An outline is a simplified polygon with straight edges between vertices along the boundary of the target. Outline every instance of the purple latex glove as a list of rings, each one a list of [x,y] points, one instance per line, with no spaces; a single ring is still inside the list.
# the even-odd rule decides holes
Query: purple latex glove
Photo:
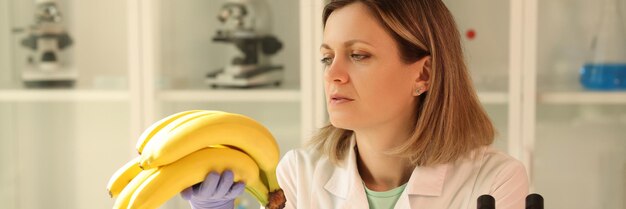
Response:
[[[188,200],[193,209],[234,209],[234,199],[244,191],[246,185],[242,182],[233,182],[234,178],[233,173],[227,170],[223,172],[221,176],[214,172],[209,173],[204,181],[193,186],[187,188],[181,192],[181,196],[186,200]]]

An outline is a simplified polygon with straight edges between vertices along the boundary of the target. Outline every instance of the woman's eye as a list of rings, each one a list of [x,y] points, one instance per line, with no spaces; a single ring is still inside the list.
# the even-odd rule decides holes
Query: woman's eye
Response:
[[[327,65],[331,65],[333,60],[333,59],[329,57],[325,57],[320,60],[322,64]]]
[[[369,57],[368,55],[358,54],[352,54],[350,55],[353,60],[360,61]]]

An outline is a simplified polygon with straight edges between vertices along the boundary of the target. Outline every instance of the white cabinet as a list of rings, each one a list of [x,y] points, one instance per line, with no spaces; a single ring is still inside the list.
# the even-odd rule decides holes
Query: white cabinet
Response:
[[[626,91],[605,92],[585,90],[578,81],[580,69],[590,58],[590,49],[594,33],[598,31],[603,6],[608,1],[536,1],[525,2],[524,7],[528,11],[527,38],[528,46],[524,53],[529,62],[525,66],[527,79],[524,84],[533,87],[526,92],[524,104],[525,110],[535,114],[524,119],[524,132],[532,134],[525,137],[524,145],[527,150],[534,190],[543,194],[553,208],[626,208]],[[619,8],[622,13],[626,12],[626,2],[618,0]],[[618,22],[624,24],[626,17],[622,16]]]
[[[222,88],[214,89],[202,82],[206,74],[228,63],[232,59],[227,52],[237,52],[233,44],[213,43],[212,38],[218,27],[217,15],[220,8],[226,1],[161,1],[141,0],[91,1],[57,0],[67,31],[75,43],[70,47],[67,67],[78,71],[76,83],[70,88],[29,88],[23,85],[21,73],[27,64],[29,50],[19,43],[29,34],[26,28],[34,24],[35,3],[31,1],[0,0],[0,148],[0,161],[1,173],[0,208],[110,208],[113,203],[105,191],[106,182],[112,173],[126,161],[137,155],[134,146],[140,133],[156,120],[178,111],[190,109],[214,109],[240,113],[253,117],[267,126],[279,141],[282,153],[299,146],[313,132],[316,117],[311,109],[320,105],[314,105],[313,69],[316,64],[309,57],[315,55],[314,33],[319,32],[312,23],[319,12],[313,10],[321,4],[309,1],[277,0],[268,1],[272,12],[273,28],[272,32],[283,44],[283,48],[271,58],[273,62],[284,66],[284,79],[280,86],[243,89]],[[186,208],[184,201],[171,201],[164,208]]]
[[[227,64],[232,58],[227,54],[237,52],[232,44],[212,42],[212,38],[219,26],[216,15],[225,0],[196,0],[174,1],[161,0],[97,1],[58,0],[63,4],[69,32],[75,41],[71,49],[71,66],[79,76],[74,88],[24,88],[19,75],[26,62],[27,50],[19,44],[26,34],[15,30],[33,24],[33,1],[0,0],[0,168],[0,208],[110,208],[114,202],[106,194],[105,185],[110,175],[127,160],[136,155],[134,145],[141,132],[156,120],[179,111],[191,109],[215,109],[241,113],[257,119],[268,127],[279,141],[282,153],[299,146],[326,120],[319,49],[322,38],[321,15],[323,1],[295,0],[268,0],[272,12],[273,26],[272,32],[283,44],[283,49],[271,58],[273,62],[284,66],[285,78],[280,86],[242,89],[230,88],[212,88],[203,82],[206,74]],[[550,208],[626,208],[626,93],[589,91],[581,88],[577,81],[579,69],[600,9],[596,2],[577,0],[540,1],[536,0],[478,0],[474,1],[444,0],[455,16],[461,35],[469,67],[481,99],[498,130],[496,147],[523,161],[527,167],[532,181],[531,191],[542,194]],[[186,203],[177,198],[163,208],[187,208]],[[620,8],[626,12],[626,2]]]
[[[110,208],[112,203],[104,188],[113,171],[129,158],[132,121],[131,105],[135,100],[130,97],[128,61],[128,4],[124,0],[106,1],[59,1],[60,10],[69,34],[74,42],[67,51],[70,55],[67,68],[75,69],[79,74],[73,88],[25,88],[20,74],[28,61],[29,50],[19,43],[29,34],[27,28],[34,24],[35,1],[0,0],[0,133],[0,208]]]
[[[598,29],[602,6],[607,1],[557,0],[553,1],[525,0],[499,1],[495,0],[465,1],[446,0],[449,7],[454,13],[461,32],[465,37],[464,44],[471,70],[481,99],[495,91],[503,93],[507,99],[498,105],[490,104],[490,100],[482,100],[500,132],[507,133],[495,145],[525,163],[531,179],[531,191],[543,195],[546,201],[546,207],[555,208],[626,208],[626,117],[626,91],[594,91],[584,89],[579,81],[580,68],[588,61],[593,33]],[[467,30],[475,29],[473,41],[467,38]],[[626,2],[619,0],[621,13],[626,12]],[[626,19],[617,20],[623,24]]]

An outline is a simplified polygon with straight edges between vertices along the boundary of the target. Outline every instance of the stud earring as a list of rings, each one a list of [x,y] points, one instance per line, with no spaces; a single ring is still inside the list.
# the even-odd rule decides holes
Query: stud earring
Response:
[[[423,90],[421,86],[419,89],[418,87],[415,91],[415,93],[418,95],[416,96],[420,96],[423,92],[422,93]]]

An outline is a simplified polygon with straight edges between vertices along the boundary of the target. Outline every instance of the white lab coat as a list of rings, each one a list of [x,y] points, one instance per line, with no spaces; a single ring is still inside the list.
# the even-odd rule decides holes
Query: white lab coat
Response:
[[[432,167],[417,167],[412,173],[405,189],[396,203],[395,209],[463,209],[467,208],[473,209],[477,208],[477,198],[484,194],[491,194],[496,200],[496,209],[523,209],[528,191],[528,178],[523,164],[511,157],[496,150],[488,145],[477,149],[471,153],[473,157],[464,158],[454,163],[444,164]],[[289,151],[281,160],[277,169],[278,181],[285,194],[287,201],[285,209],[344,209],[348,208],[363,209],[369,208],[364,188],[356,166],[355,148],[355,139],[351,137],[351,146],[346,163],[341,166],[334,166],[327,157],[312,149],[299,149]]]

